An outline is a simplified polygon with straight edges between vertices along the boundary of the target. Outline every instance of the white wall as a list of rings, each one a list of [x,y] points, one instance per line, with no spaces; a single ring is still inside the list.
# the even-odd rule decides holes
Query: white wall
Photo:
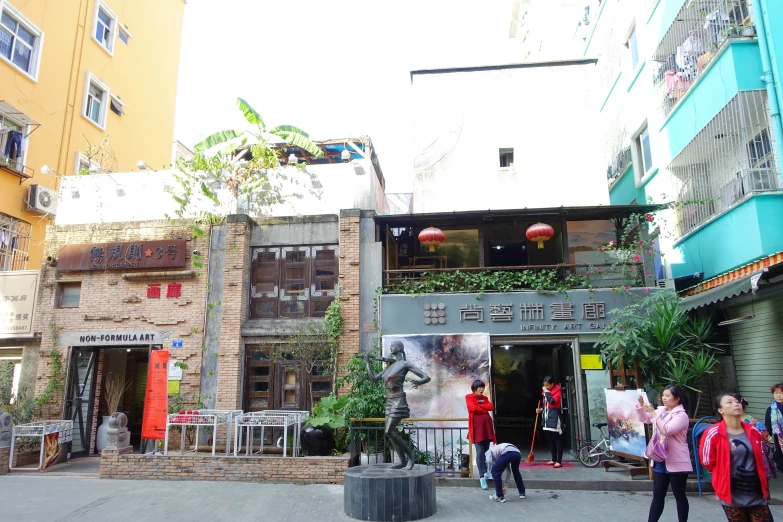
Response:
[[[167,214],[174,217],[177,206],[171,195],[164,190],[165,184],[178,188],[171,171],[117,173],[62,177],[55,223],[60,225],[164,219]],[[342,209],[359,208],[365,210],[373,210],[380,214],[387,212],[383,192],[370,160],[363,159],[348,163],[306,166],[306,173],[296,174],[300,179],[309,181],[308,173],[314,174],[322,186],[322,197],[318,199],[301,186],[291,185],[290,192],[302,194],[303,198],[290,198],[284,203],[271,208],[267,215],[274,216],[337,214]],[[193,208],[197,210],[217,210],[208,202],[201,198]],[[124,190],[125,196],[118,196],[117,191],[118,186]],[[358,176],[355,166],[364,174]],[[78,192],[78,198],[74,198],[74,192]],[[224,210],[217,213],[230,213]]]
[[[462,210],[506,209],[609,204],[604,172],[594,169],[599,137],[594,128],[595,103],[585,86],[594,80],[595,64],[569,65],[487,71],[413,75],[414,139],[414,212],[440,212]],[[500,169],[499,164],[499,149],[513,147],[515,163],[513,169]]]

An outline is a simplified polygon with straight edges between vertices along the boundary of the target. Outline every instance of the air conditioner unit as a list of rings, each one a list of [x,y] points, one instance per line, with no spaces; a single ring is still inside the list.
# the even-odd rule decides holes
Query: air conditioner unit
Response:
[[[669,289],[674,290],[675,288],[674,280],[672,279],[662,279],[660,280],[656,280],[656,287],[660,289]]]
[[[25,202],[27,207],[26,210],[45,214],[55,215],[56,213],[57,200],[55,191],[42,185],[35,184],[31,185]]]

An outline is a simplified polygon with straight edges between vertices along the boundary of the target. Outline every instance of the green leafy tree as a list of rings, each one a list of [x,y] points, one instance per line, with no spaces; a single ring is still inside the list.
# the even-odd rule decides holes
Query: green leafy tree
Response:
[[[297,163],[296,168],[281,168],[281,155],[276,145],[287,144],[301,148],[317,158],[324,154],[302,129],[289,125],[284,125],[268,128],[260,114],[242,98],[237,98],[237,106],[251,126],[250,130],[223,129],[210,135],[195,146],[196,153],[191,161],[179,160],[174,177],[180,187],[168,189],[179,206],[175,212],[178,218],[196,217],[207,223],[219,223],[223,214],[243,212],[253,215],[263,215],[270,207],[284,202],[290,197],[302,197],[301,191],[306,190],[320,197],[320,185],[315,176],[304,169],[302,164]],[[199,200],[215,209],[194,211],[193,206]],[[204,233],[198,226],[193,229],[199,237]]]
[[[599,338],[598,344],[604,361],[616,368],[624,360],[626,364],[635,361],[640,365],[647,383],[658,392],[667,384],[677,384],[697,399],[691,413],[698,410],[702,392],[695,385],[703,376],[713,373],[719,362],[716,356],[723,351],[719,344],[711,342],[713,335],[713,324],[709,318],[692,317],[679,308],[679,297],[673,291],[659,291],[637,300],[613,312],[613,317]]]

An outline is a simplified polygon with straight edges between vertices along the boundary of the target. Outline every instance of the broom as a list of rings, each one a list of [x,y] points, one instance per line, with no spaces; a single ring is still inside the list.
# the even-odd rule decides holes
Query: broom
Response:
[[[531,445],[531,449],[529,454],[526,460],[526,463],[531,463],[534,461],[535,457],[533,449],[535,441],[537,427],[539,416],[538,410],[536,414],[536,419],[534,427],[534,431],[532,440]],[[540,409],[541,401],[539,401],[537,406],[537,410]]]

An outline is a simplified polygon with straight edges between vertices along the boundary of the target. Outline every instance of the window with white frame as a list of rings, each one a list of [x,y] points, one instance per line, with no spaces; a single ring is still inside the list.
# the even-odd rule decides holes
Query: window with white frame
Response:
[[[93,38],[98,43],[108,52],[112,54],[114,47],[114,39],[117,28],[117,17],[108,7],[103,1],[97,1],[96,6],[94,24]]]
[[[106,115],[109,99],[109,89],[101,82],[88,72],[84,103],[84,116],[91,121],[103,129],[105,127]]]
[[[18,172],[24,172],[24,154],[27,148],[28,141],[27,136],[27,126],[20,123],[19,122],[0,113],[0,165],[12,168]]]
[[[631,31],[625,45],[628,48],[630,57],[631,68],[634,69],[636,68],[639,62],[639,53],[637,35],[636,26]]]
[[[637,157],[642,167],[640,171],[639,178],[641,178],[651,170],[652,166],[651,150],[649,132],[647,125],[645,125],[642,131],[637,136],[635,139],[635,144],[637,153]]]
[[[97,161],[92,160],[84,154],[80,152],[77,152],[76,164],[74,174],[83,174],[94,173],[100,171],[100,165]]]
[[[119,39],[126,45],[129,45],[129,41],[132,36],[127,28],[127,27],[121,25],[119,26],[118,35]]]
[[[26,20],[6,3],[0,16],[0,56],[15,67],[35,79],[37,75],[37,64],[40,53],[40,47],[43,33],[36,27]]]

